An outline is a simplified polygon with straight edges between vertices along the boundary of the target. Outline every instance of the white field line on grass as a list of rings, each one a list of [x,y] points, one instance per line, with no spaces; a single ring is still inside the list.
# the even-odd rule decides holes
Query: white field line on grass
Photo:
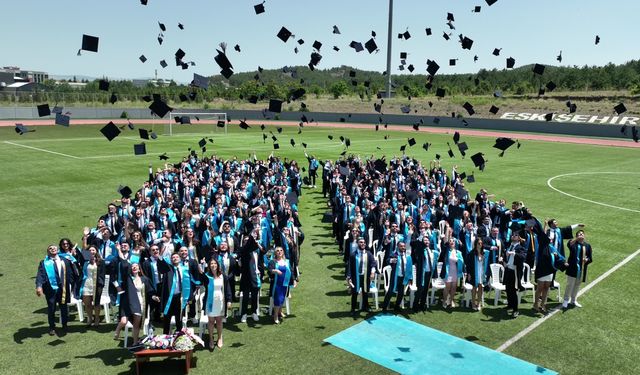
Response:
[[[508,348],[513,344],[529,333],[556,314],[561,311],[561,306],[558,306],[547,315],[537,320],[529,326],[508,340],[495,350],[499,352],[502,352]],[[638,249],[613,267],[601,275],[579,291],[578,297],[582,295],[592,288],[607,277],[630,261],[640,253],[640,249]]]
[[[49,153],[66,157],[76,159],[82,159],[79,157],[62,153],[48,150],[31,146],[29,146],[12,142],[8,141],[4,141],[4,143],[9,144],[16,146],[25,148],[39,151]]]
[[[639,174],[634,172],[577,172],[554,176],[548,179],[547,184],[550,188],[558,192],[573,198],[585,201],[591,203],[611,208],[640,213],[640,211],[632,209],[621,207],[611,205],[578,197],[562,191],[552,186],[551,183],[554,179],[565,176],[588,174]],[[556,314],[561,310],[561,306],[558,306],[547,315],[537,320],[508,340],[495,350],[502,352]],[[638,249],[613,267],[594,280],[579,291],[578,296],[581,296],[607,277],[630,261],[640,253],[640,249]]]
[[[640,174],[635,172],[578,172],[572,173],[558,175],[548,179],[547,184],[549,187],[555,191],[572,198],[607,207],[612,208],[633,212],[640,213],[640,210],[633,209],[622,207],[612,205],[604,203],[591,200],[573,195],[563,191],[553,186],[552,186],[551,182],[557,178],[568,176],[588,174]]]

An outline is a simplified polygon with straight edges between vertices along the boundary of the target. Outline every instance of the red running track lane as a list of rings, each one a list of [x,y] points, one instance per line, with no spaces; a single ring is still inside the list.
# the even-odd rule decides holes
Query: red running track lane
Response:
[[[416,133],[451,134],[456,131],[462,135],[493,138],[504,137],[514,138],[520,140],[535,140],[549,142],[555,142],[577,144],[583,144],[618,147],[636,148],[640,148],[640,144],[629,140],[611,139],[539,134],[525,133],[503,132],[484,130],[442,128],[423,126],[418,132],[407,126],[396,126],[390,125],[390,130],[397,131],[403,131]],[[342,128],[361,129],[369,129],[373,130],[373,125],[367,124],[347,123],[339,122],[308,123],[304,126],[313,127]],[[0,127],[15,126],[16,123],[20,123],[26,126],[48,126],[55,125],[53,119],[47,119],[43,120],[0,120]],[[129,122],[125,119],[75,119],[74,122],[80,122],[87,125],[98,124],[105,124],[111,121],[118,125],[123,125]],[[265,121],[247,120],[246,122],[251,125],[258,125],[265,123],[287,126],[298,126],[300,122],[290,121],[279,121],[269,120]],[[148,124],[152,119],[139,119],[131,121],[134,123],[141,123]],[[218,121],[208,120],[202,120],[194,123],[207,124],[214,124]]]

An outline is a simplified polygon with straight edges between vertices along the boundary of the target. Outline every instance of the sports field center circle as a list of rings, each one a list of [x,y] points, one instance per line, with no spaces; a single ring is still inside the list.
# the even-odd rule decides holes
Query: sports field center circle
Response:
[[[547,185],[553,190],[569,197],[595,204],[607,207],[633,212],[640,213],[640,210],[617,206],[588,199],[573,195],[557,188],[552,185],[551,182],[556,179],[568,176],[584,175],[595,174],[619,174],[636,175],[640,174],[640,172],[622,172],[609,171],[605,172],[577,172],[557,175],[549,178],[547,181]]]

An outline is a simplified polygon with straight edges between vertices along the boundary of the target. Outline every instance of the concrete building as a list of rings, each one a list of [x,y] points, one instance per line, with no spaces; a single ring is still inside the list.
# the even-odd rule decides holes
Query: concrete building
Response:
[[[46,80],[50,78],[47,72],[27,70],[23,70],[18,67],[12,66],[5,66],[0,69],[0,86],[8,86],[14,83],[19,82],[29,82],[38,83],[42,84]]]

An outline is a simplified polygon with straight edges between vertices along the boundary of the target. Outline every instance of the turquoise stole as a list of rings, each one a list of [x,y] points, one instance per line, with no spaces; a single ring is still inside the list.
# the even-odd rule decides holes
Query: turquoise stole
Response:
[[[173,266],[174,272],[173,280],[168,300],[163,313],[164,315],[168,314],[169,309],[172,301],[176,286],[177,282],[177,277],[176,273],[181,271],[182,278],[181,299],[182,297],[181,306],[183,310],[185,308],[188,301],[191,287],[190,282],[191,279],[187,267],[182,265],[177,266],[179,267]]]
[[[56,268],[55,261],[53,260],[47,255],[43,263],[44,263],[44,267],[50,284],[52,289],[56,292],[59,288],[56,275]]]
[[[285,287],[289,285],[291,278],[291,276],[290,263],[288,259],[285,259],[286,269],[285,273],[283,277],[284,277],[283,283]],[[277,286],[278,284],[278,279],[279,275],[275,273],[274,285]],[[276,270],[278,266],[278,265],[277,261],[275,264]]]
[[[412,269],[412,260],[410,255],[406,255],[406,253],[405,252],[406,261],[404,273],[403,278],[403,286],[408,284],[409,281],[412,277],[413,270]],[[401,263],[399,257],[400,259],[400,255],[398,255],[398,260],[396,263],[396,270],[395,274],[396,276],[393,281],[394,283],[394,287],[393,291],[396,292],[397,290],[397,275],[399,274],[400,270]]]
[[[359,283],[360,281],[360,270],[363,266],[365,269],[365,280],[366,278],[366,273],[368,272],[367,268],[367,257],[365,254],[365,259],[361,259],[360,257],[361,251],[357,249],[356,254],[356,273],[355,282],[356,280],[355,287],[355,288],[358,294],[359,293],[360,287]],[[364,261],[364,266],[360,263]],[[362,291],[366,292],[366,289]]]
[[[212,311],[213,307],[214,295],[215,277],[214,277],[209,273],[205,273],[205,275],[208,279],[207,301],[206,308],[206,313],[208,314]],[[224,294],[224,281],[222,284],[223,296]]]

